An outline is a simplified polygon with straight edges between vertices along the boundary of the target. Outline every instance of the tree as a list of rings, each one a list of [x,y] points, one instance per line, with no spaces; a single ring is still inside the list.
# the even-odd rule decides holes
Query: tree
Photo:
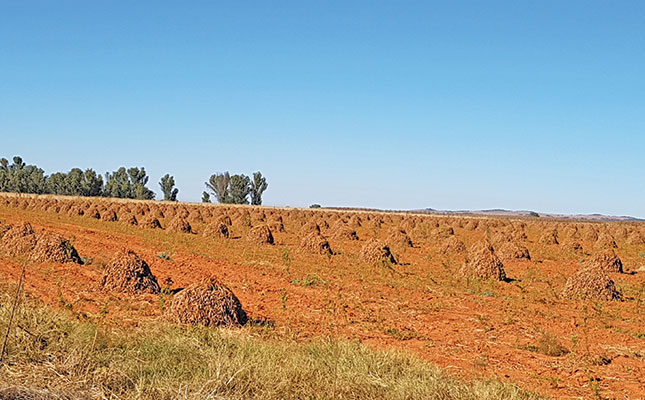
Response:
[[[90,169],[83,171],[79,168],[73,168],[68,173],[56,172],[46,178],[46,192],[54,194],[77,196],[100,196],[103,190],[103,181],[100,175],[97,175],[96,172]]]
[[[175,183],[174,177],[167,174],[161,178],[159,184],[163,193],[165,201],[177,201],[177,195],[179,190],[175,187],[174,189]]]
[[[259,170],[253,174],[253,180],[250,185],[250,189],[251,203],[253,205],[262,205],[262,196],[263,192],[267,189],[268,185],[265,176],[264,178]]]
[[[248,200],[247,198],[250,192],[250,178],[242,174],[238,175],[237,174],[230,177],[229,192],[232,204],[248,204]]]
[[[204,191],[202,195],[202,197],[201,201],[204,203],[211,203],[211,201],[210,196],[208,192]]]
[[[86,196],[101,196],[103,193],[103,180],[101,176],[91,169],[84,170],[81,186],[81,195]]]
[[[132,198],[131,191],[131,185],[129,177],[127,172],[125,168],[121,166],[118,170],[111,173],[106,173],[105,180],[105,184],[104,195],[108,197],[123,198]]]
[[[211,175],[208,182],[205,183],[208,189],[210,189],[216,197],[217,201],[222,204],[230,203],[231,201],[229,194],[229,188],[231,177],[228,171],[223,173],[218,173]]]
[[[7,192],[30,193],[40,194],[47,192],[46,179],[43,170],[34,165],[26,165],[20,156],[15,156],[11,165],[8,160],[4,158],[0,160],[0,190]]]
[[[106,173],[106,180],[104,192],[104,196],[121,198],[144,199],[153,199],[155,195],[153,191],[149,189],[145,186],[149,179],[144,168],[133,167],[128,169],[122,167],[112,173]]]
[[[49,176],[46,181],[46,187],[48,193],[62,195],[67,194],[65,190],[65,186],[66,174],[58,172]]]
[[[145,186],[149,179],[145,171],[145,168],[132,167],[128,169],[128,172],[132,187],[132,198],[146,200],[153,199],[155,195],[153,191],[149,189]]]

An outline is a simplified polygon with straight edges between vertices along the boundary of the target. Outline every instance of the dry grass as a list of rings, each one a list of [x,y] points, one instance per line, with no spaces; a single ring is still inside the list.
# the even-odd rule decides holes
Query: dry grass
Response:
[[[0,368],[0,390],[13,387],[13,393],[42,396],[26,398],[215,399],[276,399],[280,398],[343,399],[538,399],[537,395],[525,392],[511,384],[481,380],[466,382],[448,376],[435,367],[403,352],[372,350],[358,343],[326,339],[304,343],[278,336],[271,328],[257,326],[231,330],[196,327],[189,328],[158,322],[124,332],[102,328],[100,323],[81,322],[64,313],[55,311],[36,302],[23,300],[17,324],[21,326],[12,331],[7,360]],[[0,297],[2,304],[10,304],[13,288],[4,285]],[[9,307],[0,307],[0,326],[7,327]]]

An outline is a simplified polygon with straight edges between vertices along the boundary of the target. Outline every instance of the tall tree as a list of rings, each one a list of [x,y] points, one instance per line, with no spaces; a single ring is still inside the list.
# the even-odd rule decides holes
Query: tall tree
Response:
[[[8,191],[9,169],[9,163],[7,159],[5,158],[1,158],[0,161],[0,192],[4,192]]]
[[[68,194],[66,190],[66,174],[58,172],[47,177],[46,182],[46,187],[48,193],[60,195],[64,195]]]
[[[217,201],[222,204],[228,203],[232,202],[229,193],[229,188],[231,177],[228,171],[223,173],[218,173],[211,175],[208,182],[205,183],[207,188],[211,190],[215,196]]]
[[[161,178],[159,184],[163,193],[165,201],[177,201],[177,195],[179,190],[175,187],[174,189],[175,183],[174,177],[167,174]]]
[[[262,196],[263,192],[267,189],[268,185],[265,176],[264,178],[259,170],[253,174],[253,179],[250,184],[250,188],[251,204],[254,205],[262,205]]]
[[[106,173],[104,195],[108,197],[123,198],[132,198],[132,190],[129,176],[126,168],[122,167],[111,173]]]
[[[103,178],[92,169],[86,169],[83,174],[83,178],[81,186],[81,194],[84,196],[99,196],[103,195]]]
[[[248,204],[248,200],[247,198],[250,192],[250,178],[242,174],[238,175],[231,176],[229,187],[230,198],[232,203],[237,204]]]
[[[12,165],[4,158],[0,160],[0,183],[2,191],[10,192],[42,194],[47,191],[46,179],[43,170],[34,165],[26,165],[20,156],[14,156]]]
[[[153,191],[149,189],[145,186],[148,182],[149,178],[146,173],[145,168],[132,167],[128,169],[128,174],[130,178],[132,190],[132,198],[137,199],[146,200],[153,199],[155,195]]]

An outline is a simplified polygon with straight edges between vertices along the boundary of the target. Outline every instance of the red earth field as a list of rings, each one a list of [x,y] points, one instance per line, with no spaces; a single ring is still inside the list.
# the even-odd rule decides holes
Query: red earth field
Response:
[[[232,290],[252,320],[267,321],[276,331],[306,340],[320,336],[355,339],[377,348],[393,347],[409,350],[460,377],[494,377],[555,398],[645,398],[645,224],[632,222],[590,222],[557,220],[426,216],[411,214],[212,205],[35,196],[0,196],[0,227],[29,222],[35,231],[54,232],[70,240],[85,264],[34,261],[29,256],[1,247],[0,278],[17,282],[23,263],[27,263],[25,291],[53,306],[70,308],[79,318],[95,318],[106,311],[109,326],[129,327],[147,319],[166,318],[165,295],[121,293],[103,289],[100,285],[107,263],[124,248],[133,251],[148,263],[160,286],[178,290],[212,275]],[[607,300],[592,293],[581,299],[579,289],[565,291],[569,277],[586,268],[607,275],[619,300]],[[477,262],[488,268],[489,256],[501,259],[506,280],[476,277]],[[614,266],[613,252],[622,262],[623,273],[601,266],[605,253]],[[388,245],[396,262],[380,260],[382,246]],[[477,253],[484,243],[491,243],[494,253]],[[381,241],[375,252],[364,246],[374,239]],[[147,228],[155,217],[163,228]],[[274,244],[267,243],[265,226],[270,231]],[[220,235],[222,223],[230,236]]]

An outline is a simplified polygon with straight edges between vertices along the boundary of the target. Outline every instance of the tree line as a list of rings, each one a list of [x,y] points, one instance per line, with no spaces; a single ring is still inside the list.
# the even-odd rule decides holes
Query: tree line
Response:
[[[49,194],[92,197],[97,196],[147,200],[155,198],[155,193],[147,187],[149,178],[144,167],[119,168],[115,171],[106,173],[105,178],[92,169],[73,168],[68,172],[55,172],[50,175],[46,175],[43,169],[36,166],[26,164],[20,156],[14,156],[11,163],[5,158],[0,158],[0,192],[9,192],[39,194]],[[268,186],[260,171],[253,173],[253,180],[244,175],[231,175],[227,172],[212,175],[206,185],[218,202],[228,204],[249,204],[258,205],[262,204],[262,195]],[[165,201],[177,201],[179,189],[175,187],[175,178],[169,174],[165,174],[161,179],[159,185]],[[210,202],[210,196],[209,192],[203,192],[202,202]]]

